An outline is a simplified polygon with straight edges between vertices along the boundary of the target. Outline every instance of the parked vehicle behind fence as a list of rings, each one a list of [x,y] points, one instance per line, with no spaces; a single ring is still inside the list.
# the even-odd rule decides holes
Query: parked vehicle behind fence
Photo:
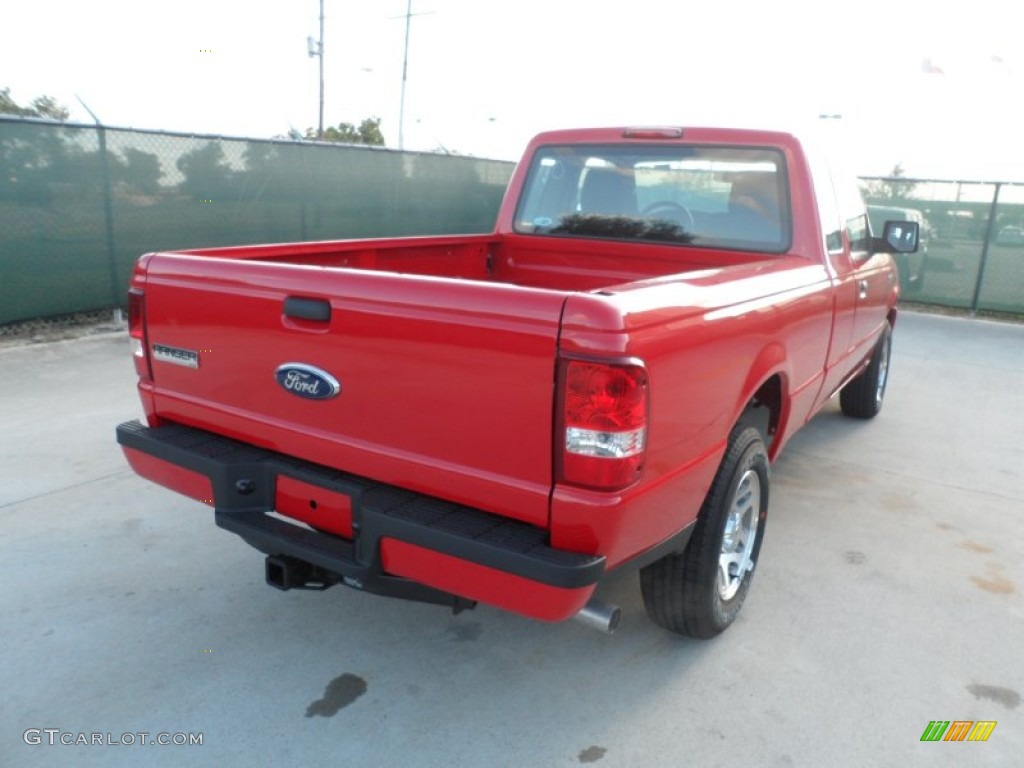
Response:
[[[922,212],[911,208],[874,205],[868,205],[867,210],[873,233],[880,234],[887,220],[916,222],[920,233],[919,246],[915,253],[896,253],[895,257],[902,290],[908,295],[920,293],[924,288],[928,262],[928,248],[931,230]]]

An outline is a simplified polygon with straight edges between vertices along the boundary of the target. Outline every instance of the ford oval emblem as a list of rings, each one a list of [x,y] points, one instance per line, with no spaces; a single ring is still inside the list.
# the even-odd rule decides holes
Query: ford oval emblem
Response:
[[[340,393],[341,386],[338,380],[322,369],[303,363],[287,363],[278,367],[275,372],[275,378],[279,385],[291,394],[308,399],[320,400],[332,398]]]

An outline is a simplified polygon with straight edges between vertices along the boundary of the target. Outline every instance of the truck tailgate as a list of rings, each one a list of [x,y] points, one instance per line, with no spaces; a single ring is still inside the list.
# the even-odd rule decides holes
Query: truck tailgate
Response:
[[[565,294],[556,291],[453,279],[175,254],[154,254],[148,259],[144,289],[148,344],[152,355],[153,399],[156,417],[204,429],[296,457],[546,527],[552,475],[553,385],[559,323]],[[317,390],[314,379],[289,379],[288,365],[311,367],[336,379],[341,391],[325,399],[327,381]]]

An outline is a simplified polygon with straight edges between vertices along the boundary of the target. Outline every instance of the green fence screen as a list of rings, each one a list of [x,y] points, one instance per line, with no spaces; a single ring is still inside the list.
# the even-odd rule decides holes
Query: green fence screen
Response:
[[[865,178],[860,181],[868,206],[918,212],[914,217],[923,224],[924,280],[919,292],[909,297],[918,302],[977,310],[1024,313],[1024,184],[926,180],[895,178]]]
[[[133,261],[147,251],[236,244],[489,231],[514,164],[455,156],[302,142],[199,136],[0,117],[0,324],[122,306]],[[946,306],[1024,314],[1024,184],[867,177],[860,182],[869,205],[915,211],[926,233],[925,280],[912,300]]]
[[[489,231],[514,164],[500,161],[362,147],[188,135],[0,118],[0,323],[122,306],[134,259],[148,251],[222,245],[444,233],[479,233]]]

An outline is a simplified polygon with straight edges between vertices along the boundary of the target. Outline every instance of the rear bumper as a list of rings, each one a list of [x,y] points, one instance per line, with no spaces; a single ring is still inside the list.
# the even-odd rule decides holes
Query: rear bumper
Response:
[[[291,558],[316,566],[351,587],[389,596],[459,605],[452,597],[483,602],[535,618],[556,621],[571,617],[585,605],[604,571],[606,558],[550,548],[545,530],[524,523],[415,493],[258,448],[197,429],[174,424],[150,429],[133,420],[117,427],[117,438],[134,470],[146,478],[214,506],[217,525],[235,533],[266,555]],[[335,529],[351,533],[351,538],[319,532],[270,514],[275,511],[285,490],[294,503],[298,488],[307,494],[309,507],[315,509],[321,494],[346,517]]]

